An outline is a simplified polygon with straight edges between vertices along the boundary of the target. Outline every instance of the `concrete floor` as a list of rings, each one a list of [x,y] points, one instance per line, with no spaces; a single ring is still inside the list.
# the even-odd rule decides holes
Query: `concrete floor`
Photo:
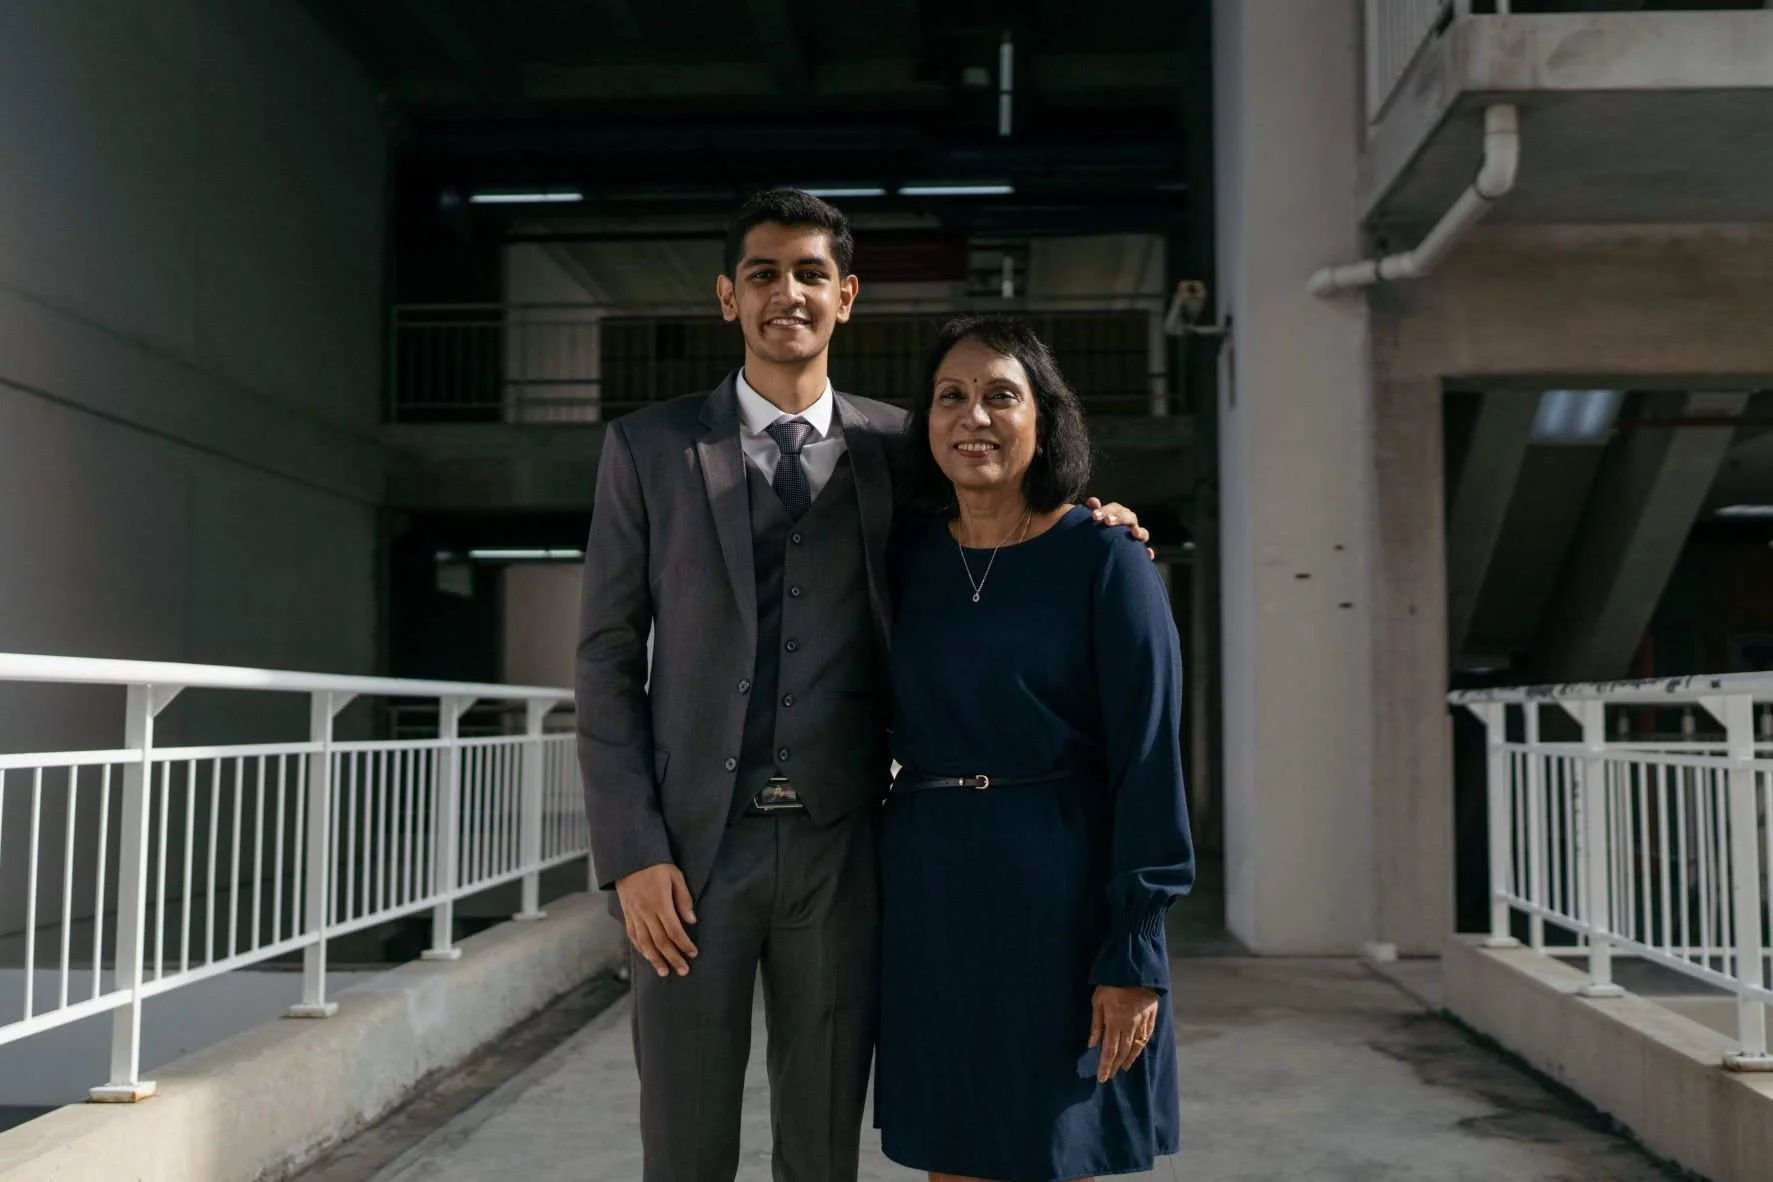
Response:
[[[1215,958],[1179,961],[1177,1002],[1184,1083],[1184,1152],[1141,1178],[1221,1182],[1298,1179],[1326,1182],[1413,1179],[1441,1182],[1646,1182],[1677,1177],[1601,1126],[1599,1119],[1435,1016],[1409,994],[1353,961]],[[627,1182],[642,1177],[636,1129],[637,1098],[623,1001],[373,1176],[378,1182],[475,1182],[502,1176],[537,1182]],[[741,1182],[769,1182],[767,1094],[756,1055],[747,1098]],[[917,1175],[884,1161],[870,1129],[864,1182],[913,1179]]]

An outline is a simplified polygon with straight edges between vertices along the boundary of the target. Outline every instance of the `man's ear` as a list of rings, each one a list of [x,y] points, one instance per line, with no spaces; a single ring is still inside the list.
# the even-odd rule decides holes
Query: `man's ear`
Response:
[[[847,323],[859,292],[859,277],[852,273],[844,276],[839,285],[840,297],[835,319],[840,323]]]
[[[715,292],[721,307],[723,319],[729,323],[738,320],[738,310],[736,302],[736,288],[731,278],[724,274],[717,276]]]

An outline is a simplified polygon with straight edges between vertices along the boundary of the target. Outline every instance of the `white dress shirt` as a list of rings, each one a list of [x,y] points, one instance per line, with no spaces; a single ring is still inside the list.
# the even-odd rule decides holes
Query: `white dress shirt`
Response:
[[[778,445],[766,429],[779,421],[800,417],[813,428],[801,450],[802,465],[807,477],[811,497],[816,499],[829,481],[847,447],[841,431],[834,421],[836,408],[834,391],[829,381],[818,399],[799,415],[786,414],[751,387],[741,369],[736,384],[741,427],[740,440],[745,457],[764,475],[766,482],[772,482],[781,453]]]

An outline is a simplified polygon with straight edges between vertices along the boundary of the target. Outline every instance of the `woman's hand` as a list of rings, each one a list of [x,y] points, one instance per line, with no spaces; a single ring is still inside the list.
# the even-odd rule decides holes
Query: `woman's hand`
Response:
[[[1089,1048],[1101,1047],[1097,1077],[1099,1083],[1106,1083],[1118,1072],[1128,1069],[1137,1061],[1155,1030],[1160,998],[1153,990],[1137,987],[1096,986],[1092,999],[1092,1024]]]

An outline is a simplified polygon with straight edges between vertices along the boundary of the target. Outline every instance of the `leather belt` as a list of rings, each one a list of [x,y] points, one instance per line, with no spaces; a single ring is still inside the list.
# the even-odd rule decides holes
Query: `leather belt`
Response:
[[[791,781],[783,777],[773,777],[748,803],[745,809],[746,815],[770,815],[787,812],[805,811],[805,807]]]
[[[892,793],[909,793],[946,788],[969,789],[979,791],[1060,781],[1072,777],[1072,772],[1055,772],[1036,775],[1010,776],[995,776],[984,774],[954,777],[930,777],[902,771],[892,785]]]

